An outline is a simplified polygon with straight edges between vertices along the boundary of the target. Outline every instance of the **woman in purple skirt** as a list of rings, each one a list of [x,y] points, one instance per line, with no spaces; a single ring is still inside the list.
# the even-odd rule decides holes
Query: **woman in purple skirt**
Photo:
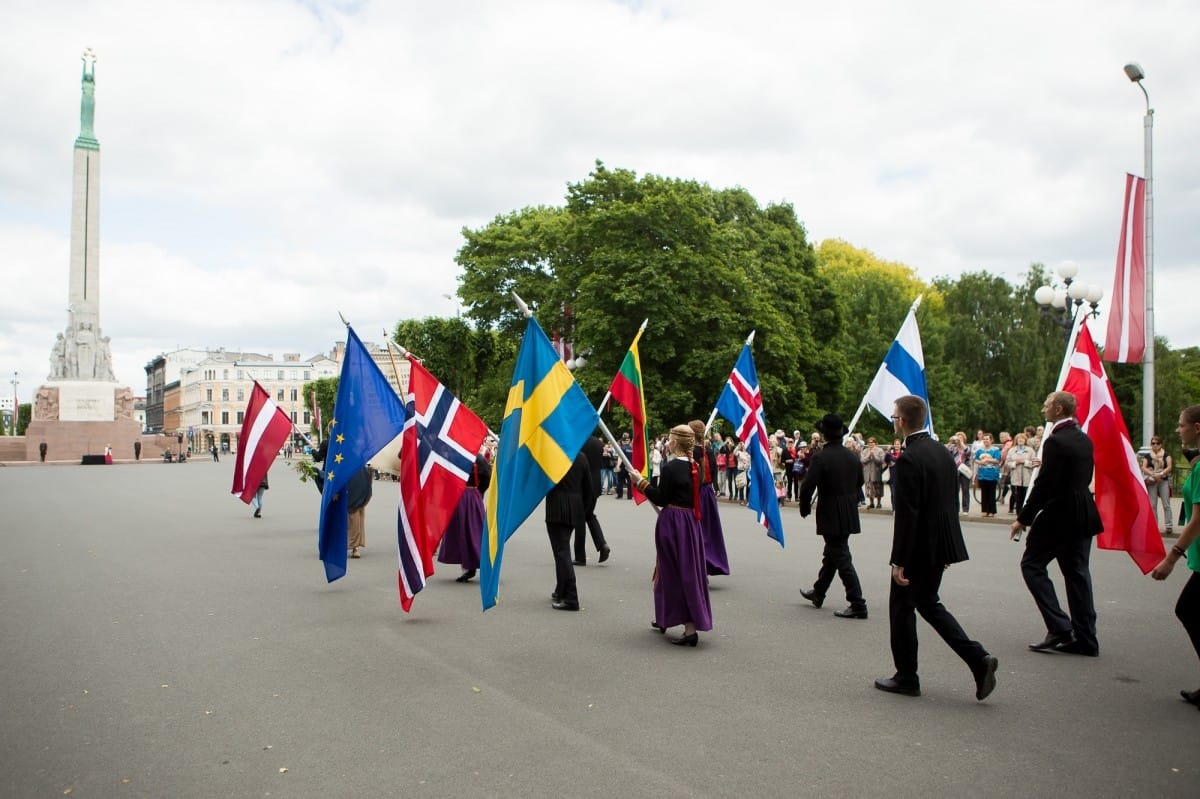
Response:
[[[706,560],[706,570],[708,575],[729,575],[730,569],[716,495],[713,485],[713,476],[716,471],[715,458],[704,442],[705,425],[702,421],[694,420],[688,423],[694,437],[693,459],[696,464],[700,478],[699,503],[701,514],[700,522]]]
[[[491,466],[482,455],[477,455],[472,473],[468,478],[465,489],[448,524],[436,559],[442,563],[462,565],[462,573],[455,582],[466,583],[476,575],[480,559],[481,541],[485,512],[482,496],[490,483]]]
[[[691,456],[694,440],[691,428],[685,424],[671,429],[668,447],[669,460],[664,464],[657,486],[642,478],[637,488],[662,509],[658,516],[655,532],[657,558],[653,583],[655,618],[651,625],[660,632],[677,625],[683,625],[684,635],[670,640],[676,645],[696,647],[699,632],[713,629],[700,519],[700,476]]]

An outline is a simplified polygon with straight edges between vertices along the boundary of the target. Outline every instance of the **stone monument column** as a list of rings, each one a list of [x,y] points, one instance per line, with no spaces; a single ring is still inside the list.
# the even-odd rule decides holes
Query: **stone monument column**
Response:
[[[95,95],[95,56],[89,47],[83,54],[80,131],[74,145],[67,329],[57,335],[50,356],[50,371],[46,384],[39,388],[26,438],[26,460],[35,460],[39,443],[46,440],[52,459],[76,459],[81,455],[102,453],[109,442],[125,453],[141,435],[141,427],[132,417],[131,391],[118,385],[113,371],[109,337],[101,335],[99,261],[100,147],[94,131]]]

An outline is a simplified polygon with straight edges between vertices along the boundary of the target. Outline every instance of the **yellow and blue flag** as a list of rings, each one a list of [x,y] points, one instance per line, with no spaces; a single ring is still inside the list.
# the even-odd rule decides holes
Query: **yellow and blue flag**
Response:
[[[324,565],[327,581],[331,582],[345,575],[348,543],[349,481],[364,469],[369,459],[373,457],[402,431],[407,417],[405,406],[353,330],[348,327],[348,339],[341,370],[326,454],[320,476],[323,483],[319,525],[319,556]]]
[[[504,544],[566,473],[598,422],[596,411],[537,322],[530,317],[517,359],[501,429],[492,480],[485,499],[486,513],[480,560],[480,586],[483,611],[496,605]]]

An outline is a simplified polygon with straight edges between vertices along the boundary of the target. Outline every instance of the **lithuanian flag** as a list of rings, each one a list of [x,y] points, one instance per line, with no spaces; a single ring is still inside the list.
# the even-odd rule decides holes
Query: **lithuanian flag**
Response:
[[[646,435],[647,418],[638,343],[645,327],[644,323],[635,337],[609,390],[613,398],[630,413],[633,420],[632,453],[630,460],[634,466],[643,477],[648,477],[648,453]],[[647,498],[635,488],[632,493],[636,503],[640,504]]]

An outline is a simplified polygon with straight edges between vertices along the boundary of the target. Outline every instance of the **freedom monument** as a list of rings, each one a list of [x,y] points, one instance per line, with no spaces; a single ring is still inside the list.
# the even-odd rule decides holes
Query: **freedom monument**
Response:
[[[119,385],[113,372],[109,337],[102,335],[99,316],[99,220],[100,150],[94,131],[95,83],[95,56],[90,48],[83,52],[81,128],[74,145],[74,160],[69,275],[68,318],[65,332],[58,333],[50,356],[50,372],[45,383],[37,390],[31,420],[25,435],[27,461],[37,459],[39,444],[46,442],[50,459],[74,459],[87,454],[102,454],[108,444],[127,458],[135,441],[141,438],[141,425],[133,418],[134,392]]]

